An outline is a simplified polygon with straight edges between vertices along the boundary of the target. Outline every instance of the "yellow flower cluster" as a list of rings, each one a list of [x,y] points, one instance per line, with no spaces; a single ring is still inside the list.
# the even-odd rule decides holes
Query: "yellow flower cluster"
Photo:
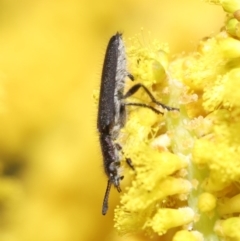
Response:
[[[132,159],[135,170],[131,172],[132,182],[121,197],[120,205],[115,209],[115,226],[120,233],[144,231],[150,235],[162,235],[171,233],[173,241],[186,240],[228,240],[232,241],[240,240],[240,184],[240,92],[239,88],[240,78],[240,57],[239,18],[240,0],[230,1],[213,1],[222,5],[224,10],[228,12],[228,17],[225,28],[217,35],[201,40],[196,51],[191,53],[179,55],[168,61],[169,51],[167,46],[154,43],[149,47],[142,46],[137,40],[133,42],[128,54],[131,62],[130,69],[135,77],[151,90],[154,96],[161,102],[170,106],[179,107],[180,111],[167,111],[159,108],[165,115],[157,115],[150,110],[141,108],[130,109],[127,123],[120,138],[124,146],[124,155]],[[141,92],[134,97],[134,101],[149,103],[149,97]],[[235,19],[237,23],[229,32],[229,19]]]

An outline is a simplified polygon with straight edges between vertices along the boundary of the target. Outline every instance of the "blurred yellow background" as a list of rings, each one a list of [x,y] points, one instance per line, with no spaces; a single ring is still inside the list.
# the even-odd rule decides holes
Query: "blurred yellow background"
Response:
[[[115,189],[111,192],[109,212],[106,216],[101,216],[101,207],[106,185],[96,128],[96,107],[92,98],[94,89],[99,87],[103,60],[106,46],[110,37],[118,31],[123,32],[128,46],[128,38],[140,33],[143,26],[142,42],[147,45],[155,38],[164,42],[168,42],[172,53],[194,50],[199,39],[218,31],[224,20],[224,14],[220,7],[206,4],[198,0],[116,0],[112,1],[62,0],[57,1],[49,0],[0,0],[0,169],[1,173],[0,192],[0,241],[84,241],[101,240],[105,241],[134,240],[150,240],[141,236],[118,237],[113,228],[113,210],[119,199],[119,195]],[[149,38],[148,31],[153,32]]]

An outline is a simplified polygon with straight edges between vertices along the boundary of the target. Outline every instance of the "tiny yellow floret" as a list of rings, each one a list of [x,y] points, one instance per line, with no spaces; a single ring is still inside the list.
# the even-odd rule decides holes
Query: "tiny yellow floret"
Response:
[[[221,220],[217,222],[214,228],[214,231],[221,237],[226,238],[223,240],[238,241],[240,240],[240,218],[238,217],[234,217],[226,220]]]
[[[209,212],[213,210],[216,206],[216,202],[217,200],[215,196],[213,194],[205,192],[206,193],[203,193],[199,196],[198,201],[198,207],[201,212]]]
[[[178,231],[174,236],[172,240],[173,241],[204,241],[204,239],[203,235],[196,231],[194,231],[180,230],[182,231]]]
[[[233,36],[237,36],[237,30],[239,21],[235,18],[232,18],[228,20],[226,24],[226,31]]]
[[[229,37],[225,37],[227,38],[219,38],[218,43],[222,53],[223,54],[225,58],[239,58],[240,54],[240,41],[236,39]],[[240,1],[239,2],[240,4]]]
[[[240,9],[240,4],[239,0],[206,0],[206,2],[215,3],[213,4],[221,5],[226,12],[232,13],[239,9]]]
[[[158,211],[152,219],[148,221],[145,225],[148,226],[152,227],[153,230],[160,235],[162,235],[168,231],[168,229],[188,224],[194,221],[194,217],[195,217],[194,211],[190,208],[186,207],[187,208],[173,209],[166,209],[168,208],[163,209],[163,208],[158,210]]]
[[[226,198],[219,200],[218,205],[218,211],[220,215],[232,214],[237,213],[239,214],[240,212],[240,194],[237,195],[231,198]]]

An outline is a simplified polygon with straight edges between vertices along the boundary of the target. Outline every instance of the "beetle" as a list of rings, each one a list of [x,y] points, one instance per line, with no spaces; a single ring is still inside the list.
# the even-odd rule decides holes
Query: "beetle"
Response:
[[[108,209],[108,201],[110,190],[112,185],[121,193],[120,183],[123,178],[120,168],[121,152],[121,146],[116,141],[122,128],[124,127],[126,119],[126,106],[132,105],[151,109],[158,114],[164,114],[148,104],[142,103],[131,103],[126,102],[126,99],[134,94],[141,88],[148,94],[153,103],[162,106],[162,108],[169,110],[179,110],[178,108],[170,107],[159,102],[143,84],[139,83],[134,85],[124,94],[125,81],[128,76],[133,82],[134,78],[127,70],[127,65],[125,47],[122,38],[122,34],[117,32],[115,35],[110,38],[107,48],[104,61],[102,73],[98,110],[97,127],[99,133],[99,137],[103,158],[104,170],[107,176],[108,180],[106,191],[104,197],[102,209],[102,214],[105,215]],[[133,168],[130,158],[127,158],[127,163]]]

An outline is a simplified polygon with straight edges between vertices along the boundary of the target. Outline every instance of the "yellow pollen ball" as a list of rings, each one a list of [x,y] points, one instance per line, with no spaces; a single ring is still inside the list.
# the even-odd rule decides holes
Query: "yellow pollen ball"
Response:
[[[199,197],[198,202],[198,207],[201,212],[209,212],[213,210],[216,206],[216,197],[210,193],[204,192],[206,193],[202,193]]]

